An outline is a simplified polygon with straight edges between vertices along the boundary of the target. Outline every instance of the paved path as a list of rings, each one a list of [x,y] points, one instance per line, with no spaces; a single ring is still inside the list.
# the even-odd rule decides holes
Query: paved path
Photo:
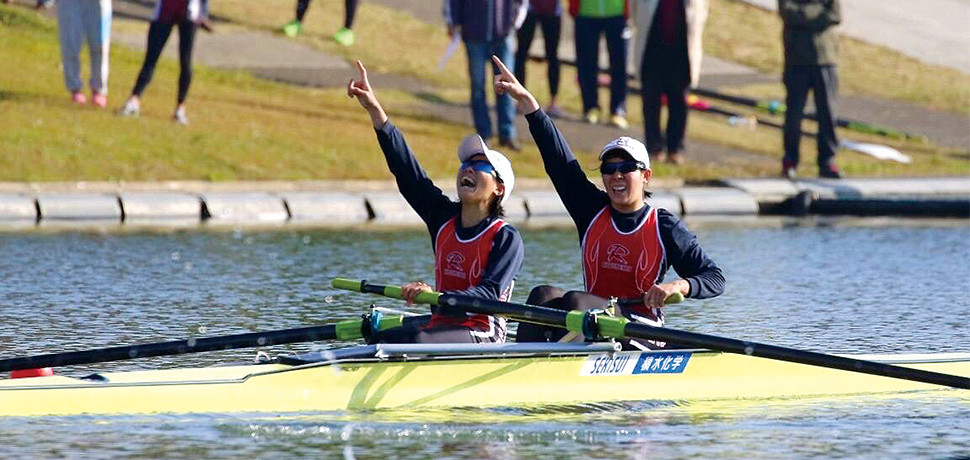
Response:
[[[885,46],[926,62],[954,68],[970,75],[970,3],[966,0],[842,0],[843,22],[841,29],[842,33],[868,42]],[[772,11],[777,11],[777,0],[742,0]]]

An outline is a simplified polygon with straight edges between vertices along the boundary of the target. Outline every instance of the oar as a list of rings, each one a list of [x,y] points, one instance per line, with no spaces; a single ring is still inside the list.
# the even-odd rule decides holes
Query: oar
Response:
[[[336,324],[202,338],[124,346],[12,358],[0,360],[0,372],[16,370],[87,364],[151,357],[286,344],[337,339],[342,340],[350,340],[364,337],[373,326],[368,318],[341,321]],[[382,316],[378,328],[382,330],[415,322],[426,322],[429,315],[420,316]]]
[[[628,337],[670,342],[725,352],[742,354],[809,365],[915,381],[957,388],[970,389],[970,378],[845,357],[800,350],[790,348],[653,326],[632,322],[622,317],[597,316],[595,320],[599,336],[621,338]],[[414,302],[455,307],[475,313],[506,316],[521,320],[565,328],[570,331],[582,333],[584,325],[588,326],[587,311],[568,311],[446,293],[426,292],[418,295]],[[401,298],[401,288],[338,278],[331,283],[335,288],[367,293],[372,293],[395,298]]]

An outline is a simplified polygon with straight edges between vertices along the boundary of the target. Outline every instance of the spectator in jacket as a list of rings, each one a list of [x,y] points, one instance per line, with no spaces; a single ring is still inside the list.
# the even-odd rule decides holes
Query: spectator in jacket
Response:
[[[783,79],[786,89],[786,113],[784,127],[784,156],[781,175],[788,178],[794,178],[799,161],[799,147],[801,135],[801,123],[808,91],[812,90],[816,107],[818,123],[817,150],[818,175],[822,178],[840,178],[841,174],[832,162],[838,145],[835,129],[838,81],[836,67],[838,48],[837,37],[834,29],[841,21],[839,0],[778,0],[778,11],[784,23],[783,36],[785,59]]]
[[[497,73],[490,61],[492,55],[498,56],[507,62],[513,61],[514,39],[513,34],[524,15],[523,9],[525,5],[522,0],[446,0],[445,10],[449,36],[452,40],[459,35],[464,42],[468,61],[468,70],[471,83],[471,107],[475,128],[479,136],[487,140],[493,135],[491,119],[485,93],[486,84],[491,84],[492,74]],[[521,148],[517,138],[514,101],[507,95],[496,95],[496,102],[498,137],[498,146],[517,152]]]
[[[630,31],[626,24],[629,14],[629,0],[569,0],[569,14],[575,18],[575,44],[577,69],[585,121],[594,124],[600,121],[600,111],[598,99],[599,44],[601,36],[605,35],[610,65],[610,113],[609,124],[622,128],[628,128],[625,109],[627,81],[627,43]]]
[[[676,164],[682,164],[688,112],[686,100],[689,87],[696,87],[699,79],[702,54],[702,35],[709,8],[707,0],[633,0],[633,15],[637,31],[634,44],[635,70],[641,81],[643,114],[646,146],[655,162],[667,161]],[[662,133],[660,127],[660,112],[664,95],[668,104],[666,133]]]

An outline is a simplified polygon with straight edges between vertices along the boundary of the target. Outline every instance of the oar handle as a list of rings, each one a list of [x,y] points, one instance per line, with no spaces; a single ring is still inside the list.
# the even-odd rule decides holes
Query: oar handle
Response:
[[[621,307],[627,307],[641,305],[643,304],[643,297],[630,297],[628,298],[621,298],[617,299],[616,304]],[[681,292],[676,292],[669,295],[664,302],[666,304],[675,304],[683,302],[685,300],[685,296]]]
[[[341,278],[336,278],[332,280],[332,287],[339,289],[365,293],[370,293],[403,300],[402,293],[402,288],[398,286],[390,286],[370,284],[365,280],[360,281]],[[417,295],[414,300],[414,303],[427,304],[435,306],[439,305],[438,301],[441,293],[435,292],[424,292]]]

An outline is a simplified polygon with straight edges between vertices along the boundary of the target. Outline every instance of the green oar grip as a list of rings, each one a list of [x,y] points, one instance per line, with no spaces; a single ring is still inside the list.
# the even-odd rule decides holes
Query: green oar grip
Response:
[[[362,292],[362,286],[363,282],[359,281],[341,278],[334,278],[332,281],[332,287],[337,289],[353,291],[358,292]]]
[[[415,297],[413,301],[418,304],[425,304],[437,306],[439,297],[440,297],[441,293],[435,292],[422,292]],[[402,288],[398,286],[383,286],[383,290],[382,294],[385,296],[403,300],[402,293]]]
[[[354,320],[347,320],[336,323],[335,328],[335,332],[337,340],[355,340],[353,339],[363,338],[362,329],[363,320],[358,319]]]
[[[375,284],[370,284],[365,280],[359,281],[341,278],[336,278],[332,280],[332,287],[339,289],[365,293],[379,294],[384,296],[403,300],[401,287]],[[414,300],[414,303],[423,304],[427,304],[435,306],[439,305],[438,301],[441,293],[435,292],[424,292],[417,295]]]
[[[364,337],[363,330],[364,320],[359,319],[342,321],[335,324],[335,331],[336,339],[341,340],[352,340]],[[383,331],[392,328],[402,326],[404,322],[404,315],[395,315],[393,316],[382,316],[379,325],[379,330]]]
[[[664,302],[666,304],[674,304],[683,302],[685,298],[683,294],[679,292],[675,292],[667,297]]]
[[[596,331],[600,336],[620,339],[625,338],[624,329],[629,320],[624,317],[613,317],[599,314],[596,318]],[[573,310],[568,312],[565,321],[567,330],[580,334],[585,335],[584,324],[588,311],[582,310]]]

